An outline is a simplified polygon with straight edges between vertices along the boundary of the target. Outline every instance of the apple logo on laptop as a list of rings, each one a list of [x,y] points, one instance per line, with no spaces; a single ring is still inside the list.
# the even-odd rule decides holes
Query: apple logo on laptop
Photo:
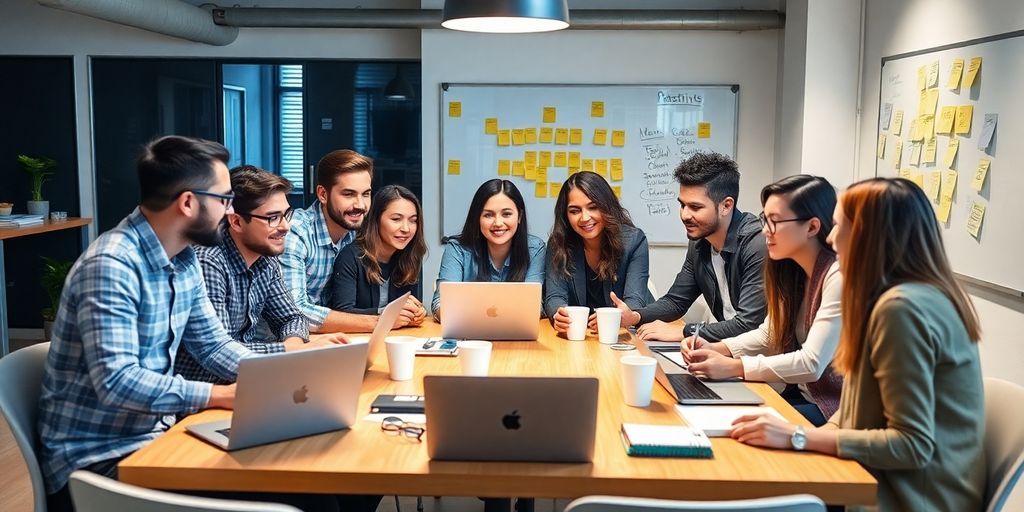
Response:
[[[308,390],[306,385],[303,385],[302,387],[293,392],[292,399],[293,397],[293,402],[297,404],[301,403],[305,403],[308,399]]]
[[[497,307],[493,305],[486,309],[486,314],[488,317],[495,318],[498,316],[498,312]]]
[[[517,430],[521,427],[520,422],[520,414],[519,416],[517,410],[511,411],[513,412],[502,417],[502,423],[505,428],[509,430]]]

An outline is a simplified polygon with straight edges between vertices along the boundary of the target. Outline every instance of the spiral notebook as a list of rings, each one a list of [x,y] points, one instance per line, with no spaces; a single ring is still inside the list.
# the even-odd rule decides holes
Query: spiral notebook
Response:
[[[676,425],[663,425],[629,424],[622,424],[621,435],[627,454],[631,456],[652,457],[674,457],[709,458],[713,457],[711,442],[703,431],[686,426]]]

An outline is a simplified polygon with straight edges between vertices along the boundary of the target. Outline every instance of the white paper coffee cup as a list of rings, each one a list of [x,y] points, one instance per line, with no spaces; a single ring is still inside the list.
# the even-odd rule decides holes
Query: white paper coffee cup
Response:
[[[475,340],[464,340],[458,342],[459,352],[459,357],[462,369],[462,374],[466,376],[487,376],[489,371],[489,365],[492,349],[492,345],[489,341]]]
[[[598,338],[600,343],[605,344],[613,344],[617,342],[621,323],[621,310],[614,307],[603,307],[596,310],[596,317],[598,329]]]
[[[657,362],[653,357],[637,355],[631,355],[620,358],[622,381],[622,386],[625,404],[636,407],[647,407],[650,403]]]
[[[585,339],[589,318],[589,308],[581,306],[567,306],[565,308],[570,320],[570,324],[567,331],[567,338],[572,341],[582,341]]]
[[[391,379],[397,381],[406,381],[412,379],[414,370],[416,350],[420,343],[417,337],[405,336],[390,336],[385,339],[385,343],[389,369],[389,374]]]

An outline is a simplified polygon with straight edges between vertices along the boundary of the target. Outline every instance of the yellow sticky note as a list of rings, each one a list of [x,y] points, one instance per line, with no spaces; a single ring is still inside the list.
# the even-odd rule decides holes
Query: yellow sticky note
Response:
[[[967,230],[971,235],[977,239],[979,237],[979,233],[983,223],[986,209],[986,204],[980,201],[974,201],[967,222]]]
[[[543,108],[543,123],[556,123],[556,108],[553,106],[547,106]]]
[[[548,182],[548,167],[536,167],[536,181],[546,183]]]
[[[612,130],[612,145],[616,147],[621,147],[625,146],[626,134],[625,130]]]
[[[497,135],[497,142],[498,146],[509,146],[511,142],[511,131],[507,129],[503,130],[498,130]]]
[[[520,160],[516,160],[512,162],[512,174],[516,176],[521,176],[528,175],[525,167],[525,162]]]
[[[972,123],[973,109],[973,105],[963,105],[957,107],[955,123],[955,134],[966,134],[970,132]]]
[[[498,165],[498,176],[505,176],[510,175],[511,171],[511,166],[509,160],[499,160]]]
[[[970,89],[972,87],[978,74],[979,74],[982,63],[982,57],[975,57],[970,60],[967,72],[963,80],[963,87]]]
[[[613,186],[612,187],[613,193],[616,197],[617,198],[621,200],[622,190],[621,191],[621,186],[617,185]]]
[[[537,164],[537,151],[524,151],[524,162],[535,165]]]
[[[939,65],[939,61],[935,60],[928,64],[927,70],[926,81],[926,88],[933,88],[938,87]]]
[[[556,182],[550,182],[550,196],[554,198],[559,195],[562,187],[562,183]]]
[[[898,169],[897,173],[898,177],[910,180],[912,180],[913,173],[912,172],[910,168],[901,168],[903,169]]]
[[[461,164],[460,160],[448,160],[448,167],[447,171],[449,175],[460,175],[461,169]]]
[[[937,141],[935,137],[931,137],[925,141],[924,148],[922,156],[921,163],[935,163],[936,159],[937,145]]]
[[[461,117],[462,113],[462,107],[461,102],[455,101],[450,101],[448,108],[448,113],[449,117],[456,118]]]
[[[541,127],[540,132],[539,139],[540,143],[544,143],[549,144],[553,142],[553,129],[550,127]]]
[[[606,145],[607,141],[607,129],[601,128],[595,128],[593,136],[593,145]]]
[[[524,174],[521,175],[526,179],[528,175],[530,179],[535,179],[538,171],[539,167],[525,162],[523,168]],[[515,169],[513,169],[513,175],[515,175]]]
[[[568,166],[573,167],[581,167],[581,152],[568,152]]]
[[[891,131],[893,135],[899,136],[901,133],[902,123],[903,125],[904,112],[901,110],[897,110],[894,115],[892,120],[892,124]]]
[[[554,153],[554,167],[567,167],[567,153],[563,151],[559,151]]]
[[[919,118],[915,117],[911,120],[909,139],[909,140],[914,141],[920,141],[924,139],[919,132]]]
[[[555,144],[564,145],[568,144],[568,140],[569,130],[566,128],[555,128]]]
[[[901,139],[897,139],[894,147],[893,156],[893,160],[895,169],[901,169],[902,152],[903,144]]]
[[[585,171],[593,171],[594,169],[594,160],[592,159],[583,159],[582,162],[582,170]]]
[[[884,159],[886,140],[886,134],[880,134],[877,145],[877,159]]]
[[[920,188],[924,190],[925,185],[924,180],[924,175],[921,173],[913,173],[909,179],[913,182]]]
[[[960,83],[964,66],[964,61],[961,57],[953,60],[947,85],[947,89],[952,90],[958,89],[960,87]]]
[[[619,180],[623,174],[623,160],[620,158],[611,158],[610,163],[611,174],[613,177],[616,175],[620,176]]]
[[[538,155],[539,158],[538,165],[544,167],[550,167],[552,160],[552,153],[549,151],[540,151]]]
[[[600,159],[595,161],[595,168],[596,168],[595,172],[600,175],[607,177],[608,175],[608,160]]]
[[[710,138],[711,134],[711,122],[698,122],[698,128],[697,132],[698,138]]]
[[[569,143],[574,145],[578,145],[582,144],[582,128],[571,128],[569,132]]]
[[[949,168],[953,168],[953,163],[955,159],[957,154],[960,141],[959,139],[951,139],[947,147],[943,160],[943,166]]]
[[[536,182],[535,185],[535,197],[540,198],[546,198],[548,193],[548,183],[544,182]]]
[[[918,66],[917,73],[917,80],[918,90],[923,90],[926,88],[927,74],[926,66]]]
[[[591,117],[604,117],[604,101],[591,101]]]
[[[936,212],[936,215],[939,221],[944,224],[948,223],[952,206],[952,197],[941,197],[940,199],[938,208]]]
[[[512,129],[512,145],[521,145],[525,144],[525,134],[523,129]]]
[[[498,118],[485,118],[485,134],[493,135],[497,134],[498,128]]]
[[[918,111],[918,116],[929,115],[934,115],[938,102],[938,89],[927,89],[920,92]]]
[[[526,144],[537,144],[537,129],[534,127],[524,129],[525,136],[525,140]]]
[[[935,130],[935,116],[927,114],[920,116],[918,124],[918,134],[926,139],[934,136]]]
[[[935,171],[930,173],[930,178],[928,182],[928,187],[926,190],[927,195],[931,201],[936,202],[939,200],[942,175],[941,171]]]
[[[921,153],[923,148],[923,144],[919,143],[913,143],[910,158],[907,165],[914,166],[918,166],[920,162]]]
[[[938,122],[936,126],[936,133],[948,134],[952,132],[957,108],[954,106],[944,106],[941,110]]]
[[[567,175],[571,176],[572,175],[581,172],[581,168],[577,167],[573,167],[571,166],[569,167],[568,168]]]
[[[958,175],[957,171],[953,170],[947,170],[943,172],[940,194],[940,197],[945,198],[953,198],[954,196]]]
[[[987,159],[980,159],[972,181],[972,187],[976,192],[981,192],[990,167],[991,161]]]

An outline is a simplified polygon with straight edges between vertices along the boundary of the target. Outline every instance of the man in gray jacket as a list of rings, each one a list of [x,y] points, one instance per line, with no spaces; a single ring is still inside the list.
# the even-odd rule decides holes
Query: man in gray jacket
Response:
[[[752,214],[741,212],[735,208],[739,187],[739,174],[736,163],[726,156],[715,153],[698,153],[679,164],[674,174],[679,186],[680,219],[685,226],[690,243],[683,266],[668,292],[655,302],[637,311],[633,311],[613,294],[611,299],[622,311],[622,326],[640,326],[637,335],[644,340],[678,341],[693,334],[700,325],[700,336],[709,341],[717,341],[754,329],[762,323],[766,314],[763,280],[763,262],[766,252],[765,241],[759,219]],[[706,325],[686,324],[683,328],[667,323],[682,317],[699,295],[703,295],[717,321]]]

